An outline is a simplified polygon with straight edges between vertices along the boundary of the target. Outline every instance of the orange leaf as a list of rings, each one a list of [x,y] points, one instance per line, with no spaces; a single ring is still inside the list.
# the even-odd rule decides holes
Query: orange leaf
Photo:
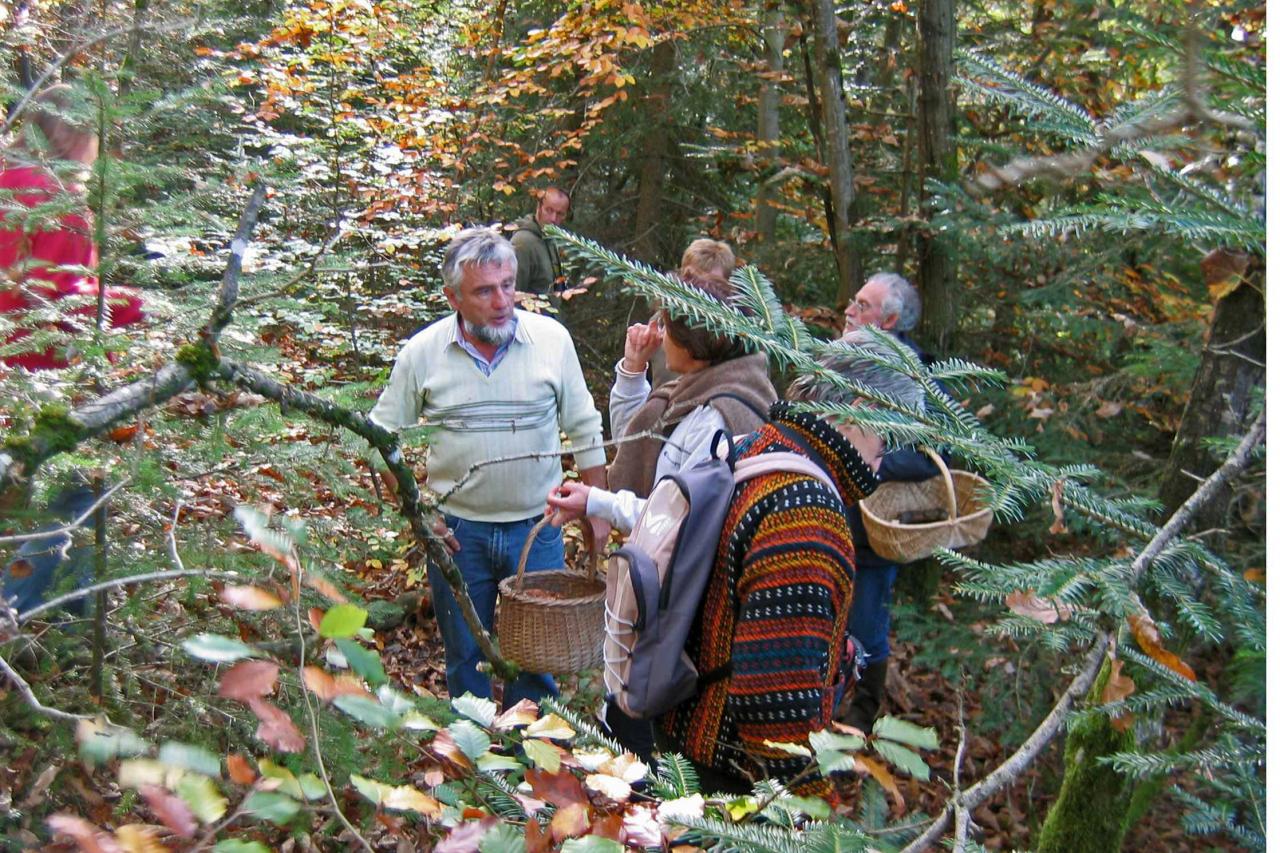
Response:
[[[571,803],[563,807],[558,808],[550,823],[550,830],[553,840],[557,843],[561,842],[568,838],[578,837],[587,831],[590,825],[586,806],[580,803]]]
[[[1144,611],[1139,614],[1129,615],[1128,622],[1130,629],[1141,648],[1148,656],[1191,681],[1197,681],[1194,671],[1176,655],[1164,648],[1157,628],[1150,616]]]
[[[33,573],[33,565],[27,560],[23,558],[16,558],[8,565],[8,573],[12,579],[20,579],[28,577]]]
[[[437,756],[464,770],[470,770],[471,762],[458,746],[447,729],[442,729],[437,733],[432,741],[430,749]]]
[[[308,619],[314,630],[318,633],[325,613],[324,609],[312,607],[308,611]]]
[[[334,584],[325,578],[308,572],[305,576],[306,584],[336,603],[347,603],[348,599]]]
[[[359,678],[345,673],[335,677],[318,667],[314,666],[307,666],[303,671],[304,684],[324,702],[328,702],[342,695],[358,695],[372,698],[361,682]]]
[[[854,766],[855,770],[868,774],[891,796],[894,802],[893,810],[896,817],[905,813],[905,800],[892,776],[886,767],[875,759],[865,756],[857,756],[854,760]]]
[[[498,731],[502,731],[521,725],[529,725],[538,719],[540,715],[539,707],[528,698],[524,698],[505,711],[494,720],[493,728]]]
[[[264,611],[274,609],[282,605],[281,599],[273,593],[254,586],[229,586],[223,588],[218,595],[225,604],[241,609],[256,611]]]
[[[250,762],[238,753],[232,753],[227,756],[228,773],[232,781],[241,785],[250,785],[256,780],[257,775]]]
[[[254,697],[247,704],[260,721],[257,737],[270,746],[284,752],[300,752],[306,747],[306,740],[286,712],[264,699]]]
[[[133,439],[138,430],[138,426],[135,422],[134,424],[125,425],[111,430],[107,433],[107,437],[112,441],[118,443],[125,443]]]
[[[280,667],[272,662],[251,660],[238,663],[224,673],[219,685],[218,696],[247,703],[256,698],[268,695],[274,690]]]

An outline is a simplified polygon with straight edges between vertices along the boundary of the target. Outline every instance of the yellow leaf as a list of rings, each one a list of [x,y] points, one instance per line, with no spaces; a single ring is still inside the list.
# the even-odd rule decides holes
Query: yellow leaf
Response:
[[[411,810],[423,815],[429,819],[438,819],[442,813],[441,802],[411,786],[400,786],[390,790],[383,800],[382,804],[385,808],[399,810]]]
[[[525,731],[525,737],[540,737],[561,740],[570,740],[575,736],[576,732],[565,720],[554,714],[550,714],[533,722]]]
[[[625,802],[630,799],[632,789],[630,784],[618,777],[601,773],[588,775],[584,780],[584,784],[588,789],[599,793],[618,802]]]
[[[160,842],[155,829],[151,827],[139,824],[128,824],[116,828],[115,833],[116,839],[122,849],[126,853],[166,853],[168,848]]]

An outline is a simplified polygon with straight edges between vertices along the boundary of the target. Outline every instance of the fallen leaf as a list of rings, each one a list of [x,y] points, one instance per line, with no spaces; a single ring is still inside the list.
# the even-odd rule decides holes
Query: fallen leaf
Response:
[[[247,759],[237,753],[232,753],[227,756],[228,773],[232,781],[241,785],[251,785],[257,778],[256,772]]]
[[[442,805],[438,800],[410,786],[400,786],[391,789],[387,794],[382,803],[386,808],[398,810],[411,810],[419,813],[431,820],[438,820],[442,813]]]
[[[490,815],[479,820],[465,822],[458,825],[443,839],[433,847],[434,853],[476,853],[480,848],[480,843],[485,834],[498,823],[498,818]]]
[[[895,816],[903,816],[906,806],[904,798],[891,774],[885,766],[875,759],[865,756],[855,756],[854,761],[854,770],[871,776],[893,800],[893,811]]]
[[[1103,418],[1109,418],[1114,417],[1123,411],[1124,407],[1121,403],[1113,401],[1104,401],[1100,407],[1095,412],[1096,416]]]
[[[1005,603],[1013,612],[1033,619],[1044,624],[1053,624],[1059,621],[1069,621],[1070,615],[1077,607],[1054,599],[1045,599],[1035,595],[1031,590],[1024,590],[1006,595]]]
[[[152,827],[139,824],[127,824],[116,828],[115,832],[116,838],[126,853],[168,853],[168,848],[159,840],[156,830]]]
[[[565,806],[558,808],[550,823],[550,831],[554,842],[559,843],[568,838],[576,837],[586,832],[590,825],[586,806],[581,803],[570,803]]]
[[[256,698],[268,695],[274,691],[280,667],[272,662],[248,660],[238,663],[225,672],[219,684],[218,696],[247,703]]]
[[[588,775],[584,780],[584,785],[588,790],[593,791],[619,803],[629,801],[632,792],[631,785],[622,779],[611,775],[598,773]]]
[[[1150,657],[1192,682],[1198,681],[1194,671],[1176,655],[1164,648],[1158,629],[1148,613],[1144,611],[1128,616],[1128,622],[1131,632],[1144,652]]]
[[[220,591],[219,597],[222,601],[230,606],[245,610],[258,611],[271,610],[280,607],[283,603],[280,598],[273,593],[253,586],[227,586]]]
[[[495,730],[502,731],[522,725],[529,725],[537,719],[540,712],[537,705],[528,698],[524,698],[503,712],[493,721],[492,726]]]
[[[576,734],[575,730],[562,718],[554,714],[550,714],[531,723],[524,733],[526,737],[538,737],[562,740],[571,740]]]
[[[1061,535],[1069,532],[1064,522],[1064,516],[1062,502],[1064,483],[1060,480],[1054,483],[1051,490],[1051,504],[1054,516],[1054,521],[1049,530],[1050,535]]]
[[[67,835],[72,837],[84,853],[124,853],[123,849],[114,838],[87,821],[77,816],[66,814],[54,814],[46,819],[46,823],[53,832]]]
[[[300,752],[305,748],[306,742],[300,731],[286,712],[262,698],[252,698],[247,704],[260,721],[257,737],[270,746],[284,752]]]
[[[534,796],[551,803],[559,808],[575,803],[586,805],[588,800],[581,783],[573,774],[563,771],[553,774],[542,770],[531,768],[525,771],[524,779],[530,784]]]
[[[1200,262],[1201,271],[1212,299],[1216,302],[1233,292],[1243,281],[1249,265],[1249,257],[1247,253],[1220,248],[1205,255]]]
[[[334,676],[317,666],[306,666],[303,672],[303,679],[306,687],[325,703],[343,695],[353,695],[374,699],[357,676],[346,673]]]

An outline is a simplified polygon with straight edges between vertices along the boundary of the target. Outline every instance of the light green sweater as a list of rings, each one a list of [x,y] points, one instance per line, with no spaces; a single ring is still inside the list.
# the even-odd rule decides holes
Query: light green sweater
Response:
[[[486,376],[456,341],[458,317],[450,314],[414,335],[398,355],[389,382],[369,416],[379,424],[395,432],[423,421],[429,430],[428,486],[438,494],[453,489],[473,464],[482,461],[560,450],[562,429],[573,447],[589,448],[575,455],[579,470],[603,465],[602,420],[589,394],[571,338],[563,326],[553,319],[517,310],[517,332],[507,353],[490,376]],[[480,467],[442,506],[443,511],[469,520],[502,522],[521,520],[541,514],[548,492],[563,479],[559,454],[541,458],[514,460]]]

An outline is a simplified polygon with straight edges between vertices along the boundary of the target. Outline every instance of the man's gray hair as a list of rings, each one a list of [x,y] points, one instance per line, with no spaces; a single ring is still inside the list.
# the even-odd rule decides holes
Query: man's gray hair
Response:
[[[883,283],[889,288],[881,306],[881,314],[897,314],[899,319],[893,330],[907,332],[913,330],[919,321],[921,314],[921,301],[916,287],[903,277],[893,272],[880,272],[871,276],[866,283]]]
[[[856,346],[869,353],[892,363],[902,358],[894,348],[865,329],[858,329],[842,338],[840,342],[817,358],[817,362],[822,366],[887,397],[904,407],[919,413],[924,412],[924,392],[919,383],[910,377],[871,360],[850,345]],[[787,399],[794,401],[845,404],[864,398],[850,388],[838,387],[812,374],[795,379],[787,391]]]
[[[456,291],[462,282],[464,266],[510,263],[514,272],[517,265],[517,258],[511,243],[495,230],[483,227],[475,227],[462,230],[453,238],[446,250],[442,267],[442,276],[445,286]]]

